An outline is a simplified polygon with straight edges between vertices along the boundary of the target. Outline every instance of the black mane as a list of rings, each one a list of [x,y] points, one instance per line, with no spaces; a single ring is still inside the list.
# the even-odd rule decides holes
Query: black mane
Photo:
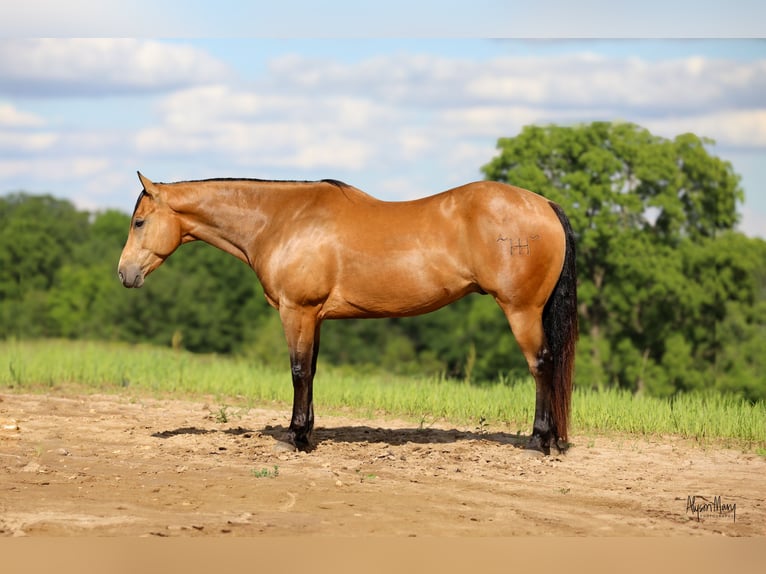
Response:
[[[186,180],[172,183],[195,183],[218,182],[232,182],[241,181],[265,183],[304,183],[308,184],[313,183],[327,183],[340,188],[349,187],[349,185],[339,180],[333,179],[323,179],[318,181],[314,180],[277,180],[253,178],[208,178],[210,179]]]
[[[137,200],[133,211],[134,216],[136,212],[141,201],[146,194],[146,191],[142,189],[141,193],[139,195]]]
[[[172,183],[194,183],[217,182],[227,182],[244,181],[264,183],[327,183],[342,189],[350,187],[349,185],[339,180],[333,179],[323,179],[318,181],[304,180],[272,180],[252,178],[208,178],[210,179],[190,180],[186,180]],[[133,212],[134,216],[141,201],[147,193],[143,189],[138,197]],[[169,185],[164,182],[156,182],[162,185]]]

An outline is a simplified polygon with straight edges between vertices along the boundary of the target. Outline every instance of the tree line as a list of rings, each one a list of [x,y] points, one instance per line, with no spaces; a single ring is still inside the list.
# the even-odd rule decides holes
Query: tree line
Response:
[[[624,388],[661,397],[692,390],[716,389],[756,400],[766,399],[766,359],[763,352],[766,329],[766,242],[735,231],[743,190],[731,164],[709,153],[712,142],[688,133],[667,140],[633,124],[600,122],[572,127],[530,125],[515,137],[498,139],[498,154],[482,168],[485,177],[533,190],[563,205],[577,234],[580,332],[575,378],[577,386]],[[16,192],[0,197],[0,338],[58,337],[113,340],[171,345],[197,352],[239,354],[259,361],[288,366],[287,351],[277,313],[268,307],[254,273],[239,261],[199,241],[184,245],[138,290],[123,289],[116,277],[116,265],[128,231],[130,215],[115,211],[88,213],[59,198]],[[407,374],[442,374],[476,383],[527,376],[526,365],[492,297],[472,295],[430,315],[401,319],[327,321],[322,328],[321,362]]]

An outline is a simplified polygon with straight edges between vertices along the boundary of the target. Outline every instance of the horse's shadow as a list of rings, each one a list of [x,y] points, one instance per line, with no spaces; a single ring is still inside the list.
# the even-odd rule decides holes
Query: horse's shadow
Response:
[[[390,446],[401,446],[409,443],[416,444],[442,444],[476,440],[488,441],[520,448],[524,447],[530,437],[519,434],[513,434],[502,432],[490,432],[481,430],[469,431],[452,429],[416,428],[401,428],[393,429],[364,426],[358,426],[322,427],[315,429],[312,437],[314,444],[318,445],[324,442],[386,444]],[[269,434],[277,438],[285,429],[275,427],[273,431],[265,430],[263,434]]]
[[[201,435],[218,434],[218,433],[236,436],[243,435],[250,435],[258,433],[260,431],[240,427],[225,429],[207,429],[195,427],[178,427],[180,428],[155,432],[150,435],[154,438],[160,438],[165,439],[182,435]]]
[[[522,449],[527,445],[530,437],[520,433],[490,432],[482,430],[470,431],[437,429],[431,428],[402,428],[390,429],[363,425],[357,426],[323,427],[315,428],[312,434],[311,446],[309,450],[313,450],[323,443],[356,443],[383,444],[391,446],[401,446],[409,443],[416,444],[443,444],[477,440],[487,441]],[[180,435],[203,435],[220,433],[235,436],[260,434],[281,442],[285,437],[289,428],[281,425],[267,425],[259,430],[240,427],[225,429],[207,429],[195,427],[184,427],[152,433],[152,437],[165,439]]]
[[[431,445],[475,441],[485,441],[522,449],[527,445],[530,437],[520,433],[492,432],[481,430],[472,431],[451,429],[415,428],[386,429],[366,427],[342,427],[330,429],[319,429],[315,435],[317,444],[324,440],[339,442],[354,442],[383,443],[393,446],[399,446],[407,444]]]

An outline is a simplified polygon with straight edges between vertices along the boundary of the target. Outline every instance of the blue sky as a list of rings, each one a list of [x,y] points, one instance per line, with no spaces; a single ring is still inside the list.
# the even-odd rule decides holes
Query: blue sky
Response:
[[[102,32],[82,29],[74,17],[48,9],[49,22],[33,23],[33,10],[15,15],[17,25],[0,38],[0,193],[21,189],[69,198],[82,208],[131,210],[139,189],[136,169],[159,181],[213,177],[246,177],[300,179],[338,178],[387,200],[423,196],[481,177],[480,167],[493,157],[497,138],[513,136],[527,123],[567,124],[597,120],[632,121],[668,138],[689,131],[716,139],[712,152],[734,164],[746,193],[742,230],[766,238],[766,43],[751,22],[765,13],[758,3],[742,2],[740,6],[751,11],[738,28],[721,13],[714,12],[681,35],[741,36],[733,39],[677,39],[650,20],[625,36],[666,36],[658,39],[587,39],[595,20],[568,13],[568,4],[542,3],[562,18],[544,18],[540,8],[513,11],[520,3],[474,2],[474,24],[463,25],[465,2],[452,2],[453,11],[433,11],[446,2],[413,3],[410,26],[399,29],[390,13],[377,13],[380,32],[353,26],[356,4],[344,2],[298,24],[287,15],[301,3],[287,1],[258,12],[249,4],[224,1],[217,5],[233,9],[228,20],[197,2],[187,2],[183,18],[160,31],[161,19],[135,8],[127,17],[124,3],[100,2]],[[569,28],[568,38],[559,37],[568,17],[582,20]],[[501,34],[503,17],[514,23],[507,35]],[[166,1],[161,11],[172,13],[180,4]],[[84,0],[74,0],[69,10],[92,5]],[[244,28],[261,37],[245,37]]]

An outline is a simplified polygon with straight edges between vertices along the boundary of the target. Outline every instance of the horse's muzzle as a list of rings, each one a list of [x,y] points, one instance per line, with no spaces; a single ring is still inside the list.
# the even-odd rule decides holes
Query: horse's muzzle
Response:
[[[136,265],[127,265],[119,267],[118,274],[120,280],[124,287],[129,288],[138,288],[142,286],[144,281],[144,276],[140,268]]]

